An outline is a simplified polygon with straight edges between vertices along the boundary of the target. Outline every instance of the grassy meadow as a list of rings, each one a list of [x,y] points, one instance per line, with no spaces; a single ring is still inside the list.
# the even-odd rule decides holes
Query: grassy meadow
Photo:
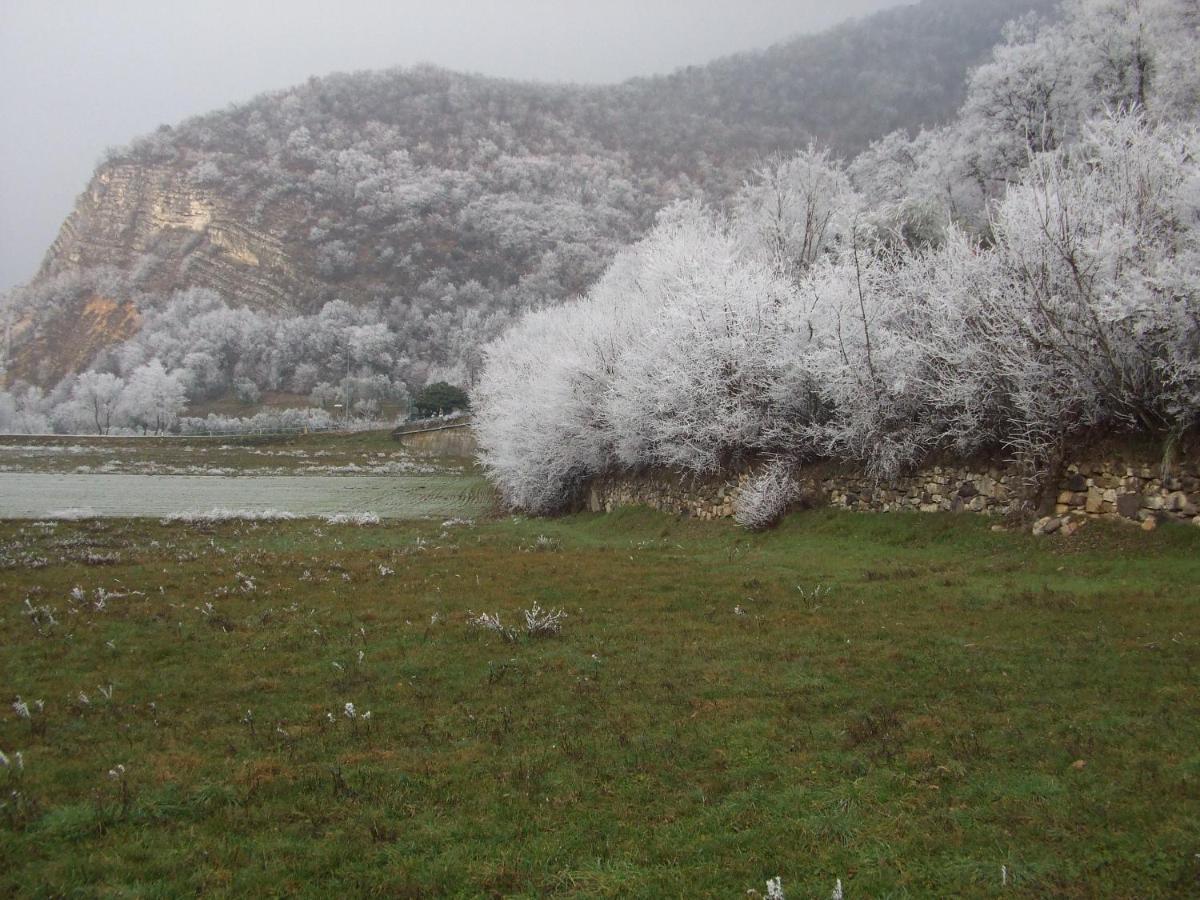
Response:
[[[763,536],[638,510],[558,519],[333,526],[316,521],[188,526],[145,520],[0,523],[0,746],[10,763],[0,774],[0,894],[8,896],[527,896],[740,897],[780,875],[787,897],[829,897],[839,878],[847,897],[1196,896],[1200,878],[1200,528],[1167,525],[1152,534],[1095,522],[1071,539],[992,532],[985,518],[803,512]],[[567,612],[559,635],[522,634],[520,612],[535,603]],[[470,624],[486,610],[515,631],[508,636]]]

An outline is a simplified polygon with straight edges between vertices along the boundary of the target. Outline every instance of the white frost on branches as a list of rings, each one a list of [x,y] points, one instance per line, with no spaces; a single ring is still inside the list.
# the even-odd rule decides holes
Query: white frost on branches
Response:
[[[792,472],[792,465],[786,461],[777,460],[758,472],[739,494],[735,503],[734,518],[737,523],[750,530],[764,530],[776,524],[799,495],[799,486]]]
[[[627,255],[590,296],[574,305],[536,314],[489,348],[476,419],[487,469],[511,505],[539,513],[570,505],[588,478],[609,468],[666,465],[697,473],[715,471],[745,455],[859,460],[876,476],[887,476],[942,448],[964,453],[991,445],[1033,458],[1044,458],[1065,435],[1089,426],[1180,432],[1196,423],[1200,400],[1200,137],[1194,125],[1153,125],[1135,112],[1090,120],[1079,143],[1033,157],[1022,181],[992,208],[991,247],[954,226],[934,249],[896,246],[867,225],[821,255],[794,284],[763,259],[739,250],[734,226],[693,205],[673,208],[650,237]]]
[[[992,61],[974,74],[960,120],[937,132],[886,138],[846,169],[815,149],[761,168],[725,214],[690,201],[666,209],[647,238],[622,254],[589,294],[571,305],[532,314],[487,349],[474,419],[486,470],[509,505],[539,514],[572,506],[591,477],[608,470],[660,465],[703,474],[749,459],[842,459],[860,462],[876,477],[887,477],[941,449],[961,453],[994,447],[1035,464],[1053,457],[1063,439],[1092,426],[1178,434],[1200,421],[1200,107],[1200,13],[1179,0],[1076,0],[1058,25],[1014,27]],[[751,484],[739,506],[738,519],[755,528],[788,505],[792,489],[780,467],[771,466]]]

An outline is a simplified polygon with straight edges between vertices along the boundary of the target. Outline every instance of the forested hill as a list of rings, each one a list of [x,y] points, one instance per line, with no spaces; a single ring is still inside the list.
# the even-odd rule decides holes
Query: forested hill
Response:
[[[1005,22],[1031,9],[1049,13],[1052,0],[925,0],[771,48],[660,76],[603,87],[563,86],[497,80],[427,67],[332,75],[156,131],[108,154],[50,250],[35,282],[16,294],[6,379],[50,384],[90,366],[120,369],[123,364],[103,352],[134,335],[183,288],[212,288],[224,303],[282,317],[314,313],[333,299],[346,299],[392,331],[387,376],[419,383],[433,372],[468,381],[477,363],[475,349],[523,310],[581,293],[599,276],[618,249],[643,234],[665,203],[692,195],[719,202],[742,182],[754,158],[819,142],[848,157],[895,128],[912,129],[948,119],[962,100],[965,75],[1000,39]],[[235,373],[273,389],[287,376],[277,364],[266,371]]]
[[[616,89],[627,94],[619,117],[631,126],[640,121],[660,123],[639,134],[647,154],[675,153],[693,146],[718,158],[731,152],[788,149],[812,141],[848,159],[888,132],[939,123],[950,118],[964,98],[966,72],[1000,41],[1005,24],[1029,11],[1051,16],[1057,0],[929,0],[855,20],[819,35],[796,38],[759,52],[740,54],[658,78],[634,80]]]

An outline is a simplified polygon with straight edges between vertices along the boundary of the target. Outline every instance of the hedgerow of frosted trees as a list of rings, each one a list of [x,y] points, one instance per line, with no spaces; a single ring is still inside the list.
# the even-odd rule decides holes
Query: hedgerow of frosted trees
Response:
[[[109,433],[115,429],[162,431],[173,429],[187,404],[222,397],[231,391],[251,409],[261,389],[305,396],[313,406],[332,411],[336,405],[360,418],[375,418],[383,404],[407,405],[409,379],[439,372],[428,365],[415,365],[401,353],[404,338],[380,321],[378,309],[333,301],[311,316],[290,316],[228,306],[213,290],[195,289],[178,293],[164,305],[149,310],[139,334],[95,360],[94,370],[68,377],[49,392],[18,384],[6,394],[0,391],[0,431]]]
[[[590,476],[609,468],[666,465],[706,473],[754,455],[797,460],[822,456],[862,461],[875,476],[888,476],[938,450],[995,449],[1035,464],[1053,457],[1067,437],[1093,425],[1178,434],[1196,425],[1200,405],[1200,76],[1195,68],[1200,18],[1194,6],[1173,0],[1086,0],[1068,5],[1064,21],[1036,32],[1015,26],[992,62],[975,74],[959,120],[933,134],[889,137],[848,168],[813,150],[760,170],[726,212],[686,203],[667,210],[647,238],[623,254],[586,298],[530,317],[492,345],[474,400],[485,466],[511,505],[541,512],[563,508]],[[908,186],[902,194],[871,181],[879,169]]]

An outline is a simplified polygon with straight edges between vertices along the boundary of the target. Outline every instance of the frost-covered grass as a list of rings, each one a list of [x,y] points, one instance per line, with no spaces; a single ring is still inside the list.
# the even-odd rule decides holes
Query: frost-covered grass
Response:
[[[370,512],[359,512],[357,513],[342,513],[326,516],[323,521],[330,525],[350,525],[363,527],[379,525],[381,521],[380,515]]]
[[[744,896],[778,877],[786,897],[829,897],[840,878],[846,896],[1184,896],[1196,888],[1200,755],[1200,607],[1190,587],[1200,581],[1200,529],[1170,525],[1149,535],[1099,523],[1069,541],[989,531],[987,522],[968,517],[800,513],[765,535],[627,509],[609,516],[491,522],[449,529],[440,521],[334,529],[319,520],[164,525],[155,520],[0,523],[0,777],[0,895],[412,895]],[[468,624],[474,609],[520,627],[531,609],[567,612],[559,633],[515,641]],[[526,552],[544,536],[557,552]]]
[[[162,519],[163,524],[181,523],[186,524],[208,524],[232,521],[255,522],[274,522],[294,520],[298,518],[294,513],[282,510],[260,510],[216,508],[201,512],[177,512],[166,515]]]
[[[45,518],[51,521],[77,521],[96,517],[96,513],[94,509],[90,507],[64,507],[66,508],[53,509],[48,511]]]
[[[108,473],[198,475],[230,475],[244,473],[267,475],[298,474],[337,475],[410,475],[472,472],[474,465],[470,459],[431,459],[412,455],[392,439],[388,430],[355,434],[315,434],[270,438],[113,438],[0,436],[0,472],[52,472],[68,474]]]
[[[54,519],[121,517],[152,517],[174,521],[209,522],[232,518],[245,520],[314,517],[333,519],[331,524],[372,525],[380,519],[415,519],[488,514],[494,503],[494,495],[482,477],[455,475],[343,478],[307,475],[274,477],[185,477],[118,474],[83,476],[37,473],[0,473],[0,517]]]

